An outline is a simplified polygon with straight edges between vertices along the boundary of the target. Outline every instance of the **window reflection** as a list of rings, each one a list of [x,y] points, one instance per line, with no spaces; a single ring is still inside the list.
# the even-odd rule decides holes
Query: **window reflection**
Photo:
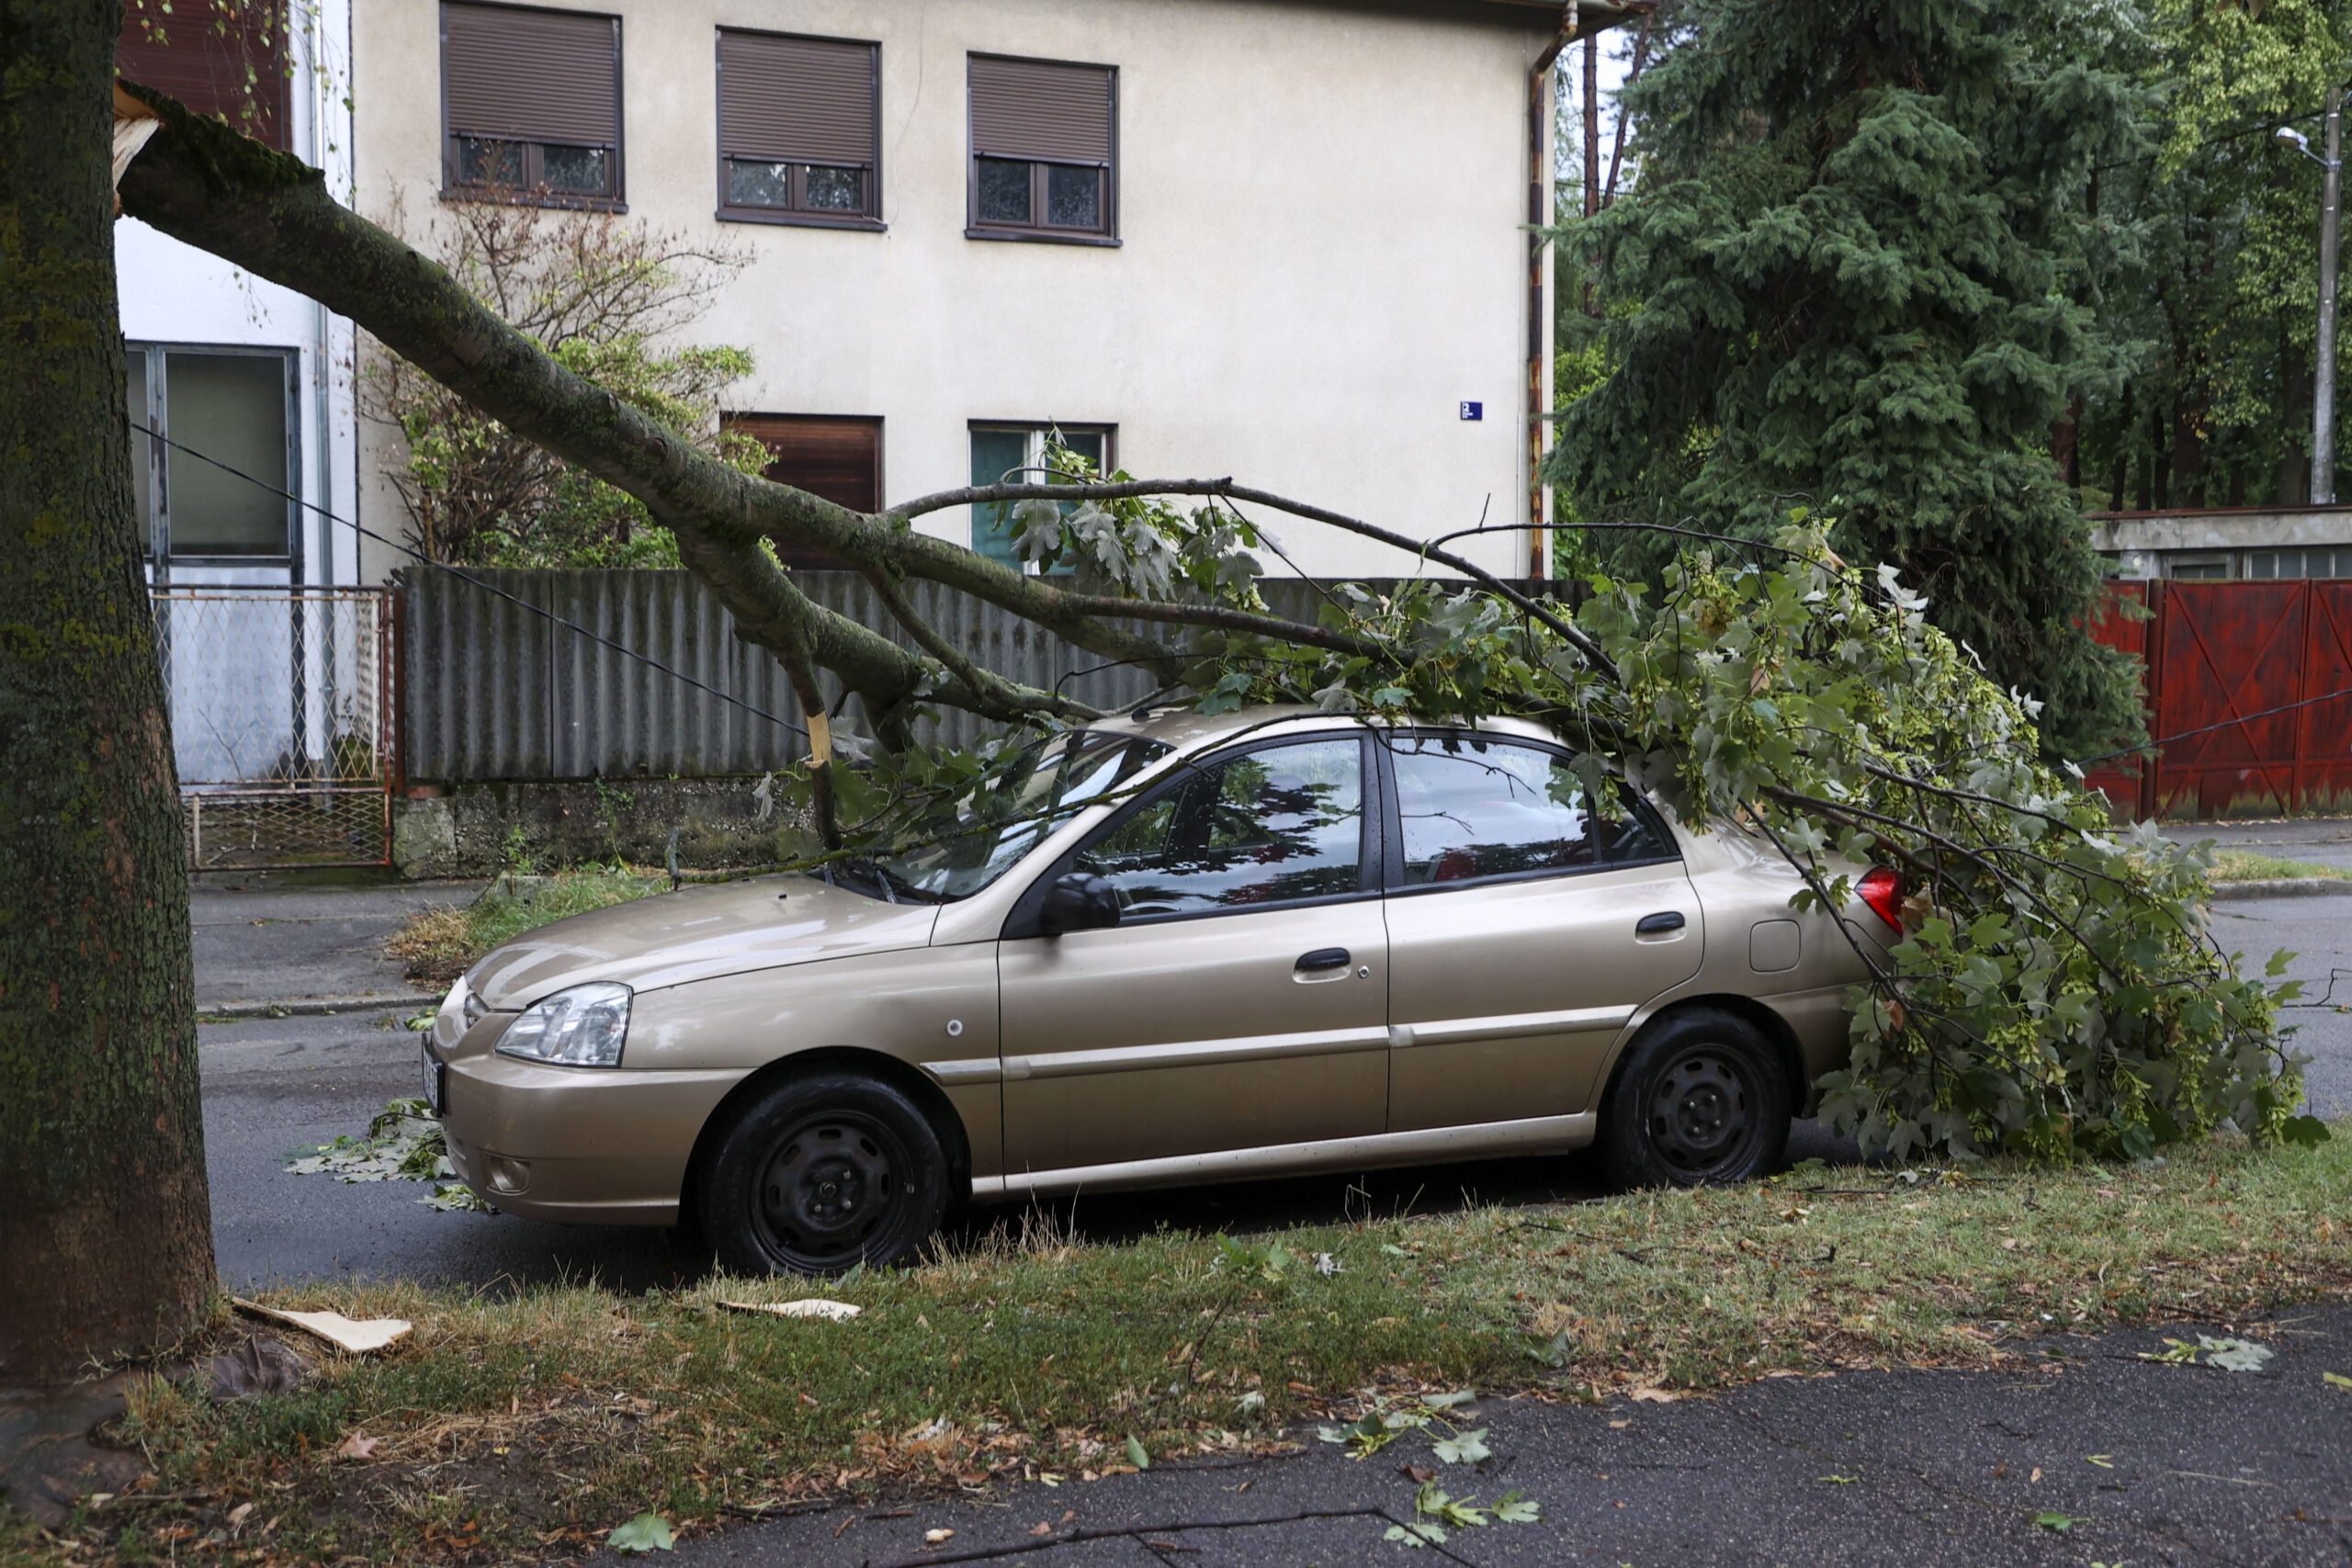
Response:
[[[1201,770],[1156,797],[1076,858],[1076,868],[1110,878],[1129,918],[1184,914],[1360,892],[1363,795],[1359,743],[1351,737],[1265,749]]]

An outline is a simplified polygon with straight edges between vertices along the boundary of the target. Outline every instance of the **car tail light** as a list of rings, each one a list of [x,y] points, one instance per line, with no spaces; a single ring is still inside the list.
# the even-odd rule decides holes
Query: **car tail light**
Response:
[[[1873,867],[1859,880],[1857,890],[1863,902],[1891,928],[1899,933],[1902,930],[1901,907],[1903,893],[1900,875],[1889,867]]]

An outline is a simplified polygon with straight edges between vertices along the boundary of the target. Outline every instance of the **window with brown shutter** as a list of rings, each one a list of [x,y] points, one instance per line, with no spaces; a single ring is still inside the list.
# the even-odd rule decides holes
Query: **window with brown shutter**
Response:
[[[124,23],[118,43],[117,70],[122,78],[168,94],[197,113],[220,115],[236,129],[281,150],[290,150],[289,89],[284,0],[127,0]]]
[[[879,46],[875,43],[722,29],[718,34],[719,216],[729,219],[879,229]]]
[[[882,504],[882,421],[878,418],[744,413],[727,416],[728,426],[755,437],[767,446],[774,459],[763,471],[763,476],[860,512],[876,512]],[[844,564],[823,552],[805,547],[779,544],[776,552],[786,565],[806,570],[840,570]]]
[[[445,137],[445,185],[452,195],[600,206],[617,203],[622,194],[620,22],[612,16],[451,0],[441,5]]]
[[[969,237],[1045,239],[1099,243],[1116,243],[1116,71],[1111,67],[974,55],[967,58],[971,163],[968,184]]]

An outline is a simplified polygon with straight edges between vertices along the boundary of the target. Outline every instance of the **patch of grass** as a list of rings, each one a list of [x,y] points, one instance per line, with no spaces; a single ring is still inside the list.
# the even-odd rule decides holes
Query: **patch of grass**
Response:
[[[2218,883],[2315,877],[2352,881],[2352,870],[2331,865],[2264,855],[2244,851],[2223,850],[2217,853],[2211,879]]]
[[[1124,1245],[1088,1245],[1032,1214],[914,1268],[831,1280],[719,1280],[636,1299],[590,1286],[546,1287],[504,1299],[407,1284],[316,1286],[270,1292],[270,1304],[412,1319],[416,1330],[383,1356],[338,1359],[307,1345],[318,1376],[300,1391],[216,1406],[177,1382],[143,1382],[118,1436],[149,1456],[148,1492],[195,1495],[187,1502],[85,1513],[64,1540],[125,1560],[219,1561],[256,1547],[270,1560],[468,1562],[577,1554],[641,1511],[700,1530],[735,1508],[815,1498],[986,1487],[993,1479],[1046,1472],[1078,1482],[1125,1464],[1131,1436],[1154,1460],[1265,1449],[1305,1417],[1353,1418],[1374,1398],[1469,1386],[1587,1399],[1676,1393],[1767,1376],[1906,1363],[1985,1368],[2043,1352],[2019,1341],[2125,1324],[2232,1323],[2266,1308],[2352,1292],[2352,1122],[2324,1145],[2265,1151],[2220,1143],[2140,1168],[1919,1172],[1804,1167],[1760,1186],[1287,1230],[1242,1241],[1170,1230]],[[718,1303],[825,1295],[865,1309],[840,1324],[737,1313]],[[222,1314],[209,1332],[224,1344],[253,1326]],[[354,1437],[377,1439],[366,1458],[337,1457]]]
[[[455,980],[489,951],[529,930],[565,917],[668,890],[668,878],[659,873],[616,866],[567,871],[543,877],[503,879],[468,907],[422,911],[406,921],[386,941],[387,955],[402,962],[409,979],[445,985]]]

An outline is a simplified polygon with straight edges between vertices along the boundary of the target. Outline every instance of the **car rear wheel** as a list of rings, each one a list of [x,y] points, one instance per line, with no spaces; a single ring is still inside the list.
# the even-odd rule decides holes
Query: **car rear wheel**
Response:
[[[722,1268],[735,1274],[839,1274],[861,1263],[879,1267],[910,1258],[936,1228],[946,1207],[948,1177],[941,1144],[924,1114],[902,1093],[886,1083],[850,1074],[823,1074],[781,1083],[745,1111],[721,1140],[701,1188],[702,1229]]]
[[[1734,1015],[1712,1010],[1694,1010],[1660,1020],[1635,1040],[1604,1104],[1598,1141],[1611,1178],[1623,1187],[1696,1186],[1745,1181],[1777,1169],[1785,1151],[1792,1109],[1792,1086],[1770,1044],[1754,1027]]]

